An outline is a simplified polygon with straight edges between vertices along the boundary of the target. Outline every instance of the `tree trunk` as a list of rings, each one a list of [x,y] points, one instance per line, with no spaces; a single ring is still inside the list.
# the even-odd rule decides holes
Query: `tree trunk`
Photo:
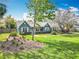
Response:
[[[32,34],[32,40],[36,39],[35,38],[35,35],[34,37],[35,33],[35,23],[36,23],[34,18],[34,24]]]
[[[69,33],[70,31],[68,27],[60,27],[62,32],[65,33]]]
[[[37,18],[37,12],[38,14],[37,8],[37,4],[38,6],[37,1],[38,0],[35,0],[36,5],[34,13],[34,24],[33,29],[32,40],[35,40],[35,35],[34,37],[35,33],[35,26]]]
[[[62,24],[58,23],[58,24],[60,28],[62,33],[69,33],[71,28],[70,27],[68,24]]]
[[[65,33],[69,33],[70,31],[70,29],[68,27],[64,27],[64,31]]]
[[[9,23],[8,26],[9,32],[11,32],[11,27]]]
[[[34,22],[33,27],[32,38],[32,40],[35,40],[35,35],[34,37],[35,33],[35,29],[36,19],[36,9],[35,11],[34,20],[33,24]]]

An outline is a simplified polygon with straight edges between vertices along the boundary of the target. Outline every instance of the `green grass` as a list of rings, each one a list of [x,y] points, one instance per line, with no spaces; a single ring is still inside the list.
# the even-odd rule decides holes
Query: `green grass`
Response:
[[[3,41],[7,39],[9,35],[9,33],[2,33],[4,34],[0,34],[0,41]]]
[[[51,41],[49,42],[58,41],[66,41],[75,43],[79,43],[79,34],[69,34],[57,35],[45,34],[41,34],[39,35],[35,35],[35,40],[38,41],[44,42],[48,41],[46,42]],[[30,35],[26,35],[25,38],[28,39],[32,39],[32,36]]]
[[[79,59],[79,34],[70,34],[56,35],[45,34],[41,34],[39,35],[35,35],[35,40],[38,41],[46,43],[48,46],[43,49],[41,53],[40,51],[39,53],[44,54],[45,53],[47,57],[44,59]],[[29,39],[33,38],[29,35],[24,36]]]
[[[28,51],[24,52],[20,52],[17,54],[9,54],[9,57],[11,57],[7,59],[15,59],[15,58],[18,59],[79,59],[79,34],[72,34],[68,35],[70,34],[57,35],[43,34],[38,34],[40,35],[35,35],[35,41],[37,41],[45,43],[46,45],[44,48],[37,50]],[[5,38],[10,34],[1,34],[0,36],[0,40],[5,40]],[[32,40],[30,39],[32,38],[31,35],[24,35],[26,39]],[[3,54],[0,54],[0,59],[2,58],[3,59],[2,56],[3,55],[5,55],[5,54],[1,53]],[[6,55],[6,59],[8,56],[8,54],[6,54]],[[3,35],[3,39],[2,37]]]

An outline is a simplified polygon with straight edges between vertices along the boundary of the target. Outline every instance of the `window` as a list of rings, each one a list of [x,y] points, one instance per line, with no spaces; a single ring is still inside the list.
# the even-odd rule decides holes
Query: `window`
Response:
[[[40,31],[43,31],[43,28],[40,28]]]
[[[36,28],[36,31],[40,31],[39,28]]]
[[[27,28],[27,32],[29,32],[29,28],[27,26],[26,30]]]
[[[49,27],[45,27],[45,31],[49,31],[50,30]]]
[[[24,33],[24,29],[22,27],[21,29],[21,33]]]
[[[29,28],[27,27],[22,27],[21,29],[21,33],[24,33],[29,32]]]

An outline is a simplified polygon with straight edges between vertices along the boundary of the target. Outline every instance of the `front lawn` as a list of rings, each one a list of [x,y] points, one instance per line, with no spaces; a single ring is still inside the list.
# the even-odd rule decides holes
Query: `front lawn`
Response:
[[[67,34],[55,35],[47,34],[43,34],[35,35],[35,40],[37,41],[46,42],[50,41],[48,42],[59,41],[66,41],[75,43],[79,43],[79,33],[75,33],[77,34]],[[32,39],[32,36],[30,35],[25,35],[24,37],[28,39]]]
[[[2,33],[4,34],[0,34],[0,41],[3,41],[7,39],[9,35],[9,33]]]
[[[45,34],[41,34],[39,35],[35,35],[35,40],[38,41],[46,43],[48,46],[42,50],[41,51],[40,53],[39,51],[39,55],[41,52],[41,55],[43,55],[45,54],[44,58],[45,56],[45,59],[79,59],[79,34],[70,34],[56,35]],[[29,35],[24,36],[29,39],[31,39],[31,36]]]
[[[7,57],[11,57],[7,59],[15,59],[15,58],[18,59],[16,58],[21,59],[79,59],[79,34],[72,34],[68,35],[70,34],[57,35],[43,34],[38,34],[40,35],[35,35],[35,41],[43,42],[43,43],[47,45],[43,48],[38,50],[34,50],[28,51],[22,53],[22,52],[17,54],[17,53],[7,56],[9,55],[7,53],[6,58],[6,59],[8,58]],[[6,40],[4,38],[5,38],[10,34],[1,34],[0,36],[0,40]],[[27,39],[31,39],[31,35],[25,35],[23,36]],[[0,55],[0,59],[2,59],[3,58],[1,53]],[[2,37],[3,36],[3,39]]]

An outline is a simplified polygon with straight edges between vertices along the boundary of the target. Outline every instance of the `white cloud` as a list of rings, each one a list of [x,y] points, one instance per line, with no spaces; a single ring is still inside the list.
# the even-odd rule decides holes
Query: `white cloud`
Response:
[[[29,20],[33,20],[33,17],[28,14],[29,13],[24,13],[23,15],[23,19],[27,21]]]
[[[60,10],[64,10],[66,9],[60,8],[57,9]]]
[[[24,13],[23,15],[23,19],[26,19],[26,16],[28,16],[28,13]]]
[[[71,12],[78,11],[79,11],[79,9],[75,7],[70,7],[68,8]],[[63,8],[62,8],[58,8],[58,10],[67,10]]]
[[[75,7],[70,7],[70,11],[72,12],[77,11],[79,11],[79,9]]]

